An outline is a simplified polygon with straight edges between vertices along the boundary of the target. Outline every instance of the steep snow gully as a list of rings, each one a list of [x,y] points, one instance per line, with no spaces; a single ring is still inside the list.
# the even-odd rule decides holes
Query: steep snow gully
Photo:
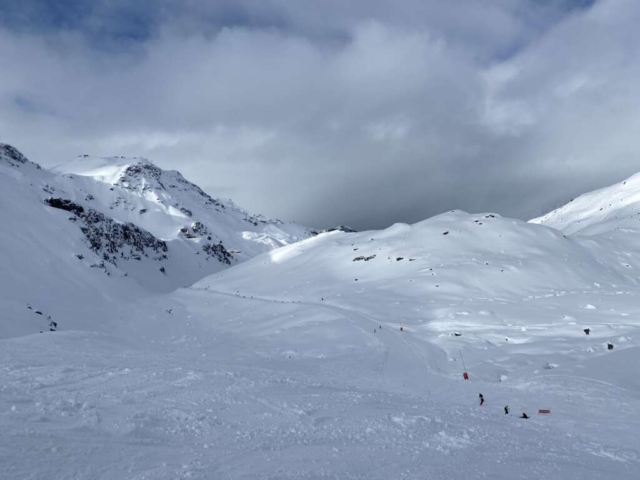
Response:
[[[640,248],[636,226],[640,186],[635,179],[586,195],[532,223],[486,214],[449,212],[413,225],[396,224],[385,230],[358,233],[344,227],[325,233],[249,214],[229,201],[213,198],[175,172],[167,172],[142,159],[84,157],[53,171],[40,168],[11,147],[0,145],[0,412],[0,476],[1,480],[352,479],[505,479],[636,479],[640,470],[640,383],[634,368],[640,360]],[[203,247],[222,244],[229,257],[228,264]]]

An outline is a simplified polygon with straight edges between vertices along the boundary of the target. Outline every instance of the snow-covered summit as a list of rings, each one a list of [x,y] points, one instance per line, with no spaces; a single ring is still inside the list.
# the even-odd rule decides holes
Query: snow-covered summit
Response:
[[[93,203],[103,212],[108,209],[109,214],[122,221],[129,221],[141,226],[160,238],[168,240],[184,236],[190,237],[203,236],[223,243],[236,252],[240,260],[247,259],[271,249],[290,244],[313,235],[313,230],[293,224],[267,218],[249,213],[231,201],[212,197],[195,184],[185,179],[180,172],[163,170],[145,158],[106,157],[102,158],[82,155],[70,163],[57,166],[54,171],[60,173],[71,189],[82,191],[92,189],[99,194],[91,193]]]
[[[163,170],[145,159],[105,158],[80,158],[68,165],[49,170],[31,162],[13,146],[2,144],[0,148],[0,200],[3,206],[0,212],[0,262],[3,277],[12,279],[4,287],[5,294],[0,300],[3,310],[21,326],[20,333],[33,333],[43,326],[31,325],[32,315],[23,318],[25,304],[32,304],[55,316],[92,318],[76,302],[76,298],[92,299],[90,303],[95,309],[110,301],[138,295],[144,291],[166,292],[190,285],[200,279],[264,252],[312,236],[314,231],[301,226],[270,221],[252,215],[239,208],[215,199],[177,172]],[[1,324],[0,337],[14,330],[13,326]]]
[[[565,205],[543,216],[531,220],[530,222],[544,225],[561,230],[567,234],[594,235],[622,229],[636,230],[640,229],[640,172],[623,181],[610,186],[584,194]]]

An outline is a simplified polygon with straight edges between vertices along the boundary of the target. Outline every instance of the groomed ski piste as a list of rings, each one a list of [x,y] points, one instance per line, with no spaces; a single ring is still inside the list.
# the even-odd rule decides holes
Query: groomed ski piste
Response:
[[[640,468],[640,383],[636,368],[640,360],[640,307],[639,296],[640,242],[629,220],[631,206],[598,231],[592,221],[589,233],[565,232],[551,221],[528,223],[488,213],[449,212],[414,225],[397,224],[385,230],[359,233],[330,232],[261,254],[206,277],[191,286],[168,293],[153,290],[128,277],[72,267],[81,293],[103,288],[100,310],[91,316],[93,297],[66,297],[53,283],[70,281],[57,248],[18,260],[19,221],[2,238],[2,290],[17,295],[10,285],[30,277],[43,302],[48,287],[57,293],[47,306],[58,323],[57,331],[27,334],[37,305],[21,305],[4,293],[0,353],[0,463],[2,479],[270,479],[636,479]],[[59,278],[35,266],[48,260],[60,262]],[[584,214],[580,204],[594,198],[576,199],[562,217]],[[63,249],[69,241],[49,228],[49,241]],[[39,209],[33,217],[47,222]]]

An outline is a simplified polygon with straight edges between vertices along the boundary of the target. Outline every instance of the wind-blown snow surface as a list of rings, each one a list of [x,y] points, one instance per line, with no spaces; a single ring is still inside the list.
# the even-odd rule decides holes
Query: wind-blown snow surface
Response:
[[[531,220],[532,223],[547,225],[561,230],[568,234],[595,235],[621,229],[640,230],[640,174],[636,174],[623,182],[582,195],[569,203],[541,217]]]
[[[640,360],[638,284],[639,248],[633,232],[618,230],[603,236],[571,236],[554,229],[500,217],[451,212],[411,226],[399,224],[381,232],[327,233],[256,257],[170,294],[134,294],[106,304],[103,323],[93,329],[88,321],[59,331],[0,340],[0,463],[3,479],[426,479],[636,479],[640,466],[640,384],[633,367]],[[461,352],[471,379],[464,382]],[[119,286],[131,280],[103,276]],[[484,393],[486,404],[478,406],[478,393]],[[551,409],[551,415],[537,415],[538,409]],[[533,418],[518,419],[524,410]]]

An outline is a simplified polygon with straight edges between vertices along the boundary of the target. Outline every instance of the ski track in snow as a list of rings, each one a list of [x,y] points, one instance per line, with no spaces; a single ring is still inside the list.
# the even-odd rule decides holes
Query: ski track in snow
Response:
[[[148,322],[135,326],[148,337],[143,345],[100,334],[66,332],[0,341],[0,423],[3,427],[0,455],[6,478],[195,479],[235,478],[280,479],[494,478],[501,479],[635,478],[640,459],[636,438],[640,400],[632,391],[601,380],[555,370],[521,377],[505,383],[454,380],[448,371],[433,371],[435,365],[448,363],[443,348],[420,341],[419,331],[401,330],[392,322],[383,323],[367,314],[322,302],[298,302],[265,298],[242,298],[236,294],[193,289],[179,292],[172,301],[173,314],[164,313],[164,302],[151,301],[130,314],[136,317],[156,307]],[[297,342],[298,328],[276,341],[261,331],[258,338],[247,338],[265,322],[252,317],[256,311],[284,326],[294,325],[296,317],[328,319],[354,349],[344,354],[341,345],[325,344],[326,357],[308,358],[292,349],[285,356],[287,342]],[[542,397],[552,416],[534,415]],[[484,393],[488,401],[481,409],[477,404],[477,391]],[[525,408],[534,417],[526,421],[516,417]],[[502,415],[503,402],[512,406],[511,416]],[[224,309],[228,322],[219,317],[221,304]]]

